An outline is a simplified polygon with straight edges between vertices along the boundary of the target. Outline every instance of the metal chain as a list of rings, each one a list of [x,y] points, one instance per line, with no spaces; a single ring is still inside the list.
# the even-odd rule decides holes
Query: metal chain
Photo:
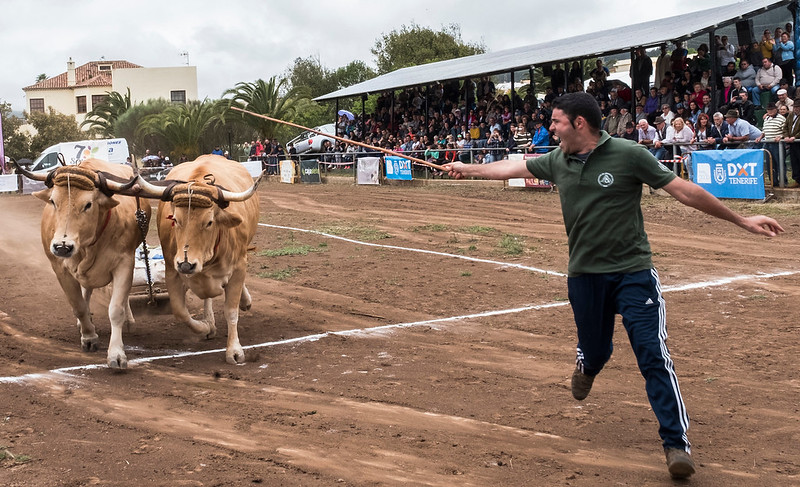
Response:
[[[136,202],[137,206],[136,213],[136,218],[142,237],[142,246],[145,264],[146,274],[148,289],[148,305],[155,305],[157,304],[154,298],[152,277],[151,276],[151,270],[149,264],[149,250],[146,241],[146,237],[148,230],[148,223],[145,211],[140,208],[139,197],[136,197]]]

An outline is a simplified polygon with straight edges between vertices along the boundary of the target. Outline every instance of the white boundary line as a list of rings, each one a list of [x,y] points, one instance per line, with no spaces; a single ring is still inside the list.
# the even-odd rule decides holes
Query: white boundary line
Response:
[[[552,275],[563,277],[567,277],[567,274],[518,264],[476,258],[455,254],[448,254],[429,250],[379,244],[354,240],[339,236],[318,231],[298,228],[259,223],[259,226],[303,232],[316,234],[360,245],[377,247],[408,251],[462,259],[475,262],[495,264],[505,267],[511,267]]]
[[[244,349],[255,349],[295,343],[313,342],[329,336],[344,336],[367,335],[393,329],[408,328],[427,325],[530,311],[564,306],[569,305],[568,301],[557,302],[464,315],[405,323],[384,325],[373,327],[321,333],[277,341],[245,346]],[[396,249],[464,259],[477,262],[488,263],[566,277],[564,274],[521,265],[468,257],[455,254],[449,254],[421,249],[384,245],[354,240],[318,231],[259,223],[260,226],[313,233],[361,245]],[[709,281],[664,287],[661,292],[673,292],[720,286],[734,282],[774,278],[798,274],[800,271],[784,271],[775,273],[762,273],[736,276]],[[104,368],[107,364],[90,364],[55,369],[42,373],[34,373],[17,376],[0,377],[0,383],[20,383],[32,380],[51,377],[55,375],[67,375],[71,372]],[[215,353],[224,353],[226,348],[190,352],[182,352],[166,355],[147,357],[130,360],[128,364],[137,364],[169,359],[205,355]]]

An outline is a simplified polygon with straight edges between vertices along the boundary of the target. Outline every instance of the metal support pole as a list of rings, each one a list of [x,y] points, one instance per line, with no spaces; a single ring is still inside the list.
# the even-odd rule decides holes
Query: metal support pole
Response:
[[[779,187],[783,188],[786,187],[786,181],[784,175],[786,174],[785,169],[785,151],[786,149],[784,141],[779,141],[778,144],[779,151],[778,166],[778,175]],[[773,182],[774,180],[774,174],[773,176]]]

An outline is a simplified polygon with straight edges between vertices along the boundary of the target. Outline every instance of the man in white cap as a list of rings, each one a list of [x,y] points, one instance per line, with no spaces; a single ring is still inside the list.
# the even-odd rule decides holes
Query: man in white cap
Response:
[[[789,112],[791,112],[794,104],[794,101],[790,98],[788,96],[787,90],[782,88],[777,91],[778,100],[775,104],[778,109],[782,106],[786,106]]]

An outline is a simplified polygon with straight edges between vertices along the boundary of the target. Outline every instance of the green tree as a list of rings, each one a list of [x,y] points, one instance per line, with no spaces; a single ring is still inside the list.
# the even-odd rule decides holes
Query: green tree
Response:
[[[104,137],[109,138],[115,138],[116,134],[114,125],[121,116],[132,107],[130,92],[130,88],[128,88],[127,93],[123,95],[116,91],[108,92],[106,98],[89,112],[87,114],[87,118],[81,123],[81,127],[88,125],[92,129],[94,129]]]
[[[482,43],[475,44],[463,43],[460,28],[457,24],[451,24],[438,31],[412,23],[410,26],[402,25],[400,29],[383,35],[376,42],[371,51],[375,56],[379,74],[390,72],[398,69],[477,54],[483,53],[487,50]]]
[[[30,151],[31,137],[17,129],[24,123],[21,119],[11,114],[11,104],[4,102],[0,102],[0,123],[2,123],[3,141],[5,155],[15,160],[23,158],[33,158],[34,154]]]
[[[173,160],[177,160],[180,156],[185,156],[191,161],[201,154],[210,152],[210,147],[203,143],[221,121],[221,115],[224,104],[206,99],[202,102],[194,101],[183,104],[173,104],[167,107],[163,112],[146,116],[141,122],[137,130],[137,135],[156,135],[162,137],[170,147],[169,151]]]
[[[36,77],[35,82],[38,83],[47,79],[47,75],[45,73],[41,73]]]
[[[231,98],[223,98],[223,102],[227,104],[224,116],[225,121],[232,120],[239,121],[255,130],[258,135],[264,139],[277,137],[284,130],[280,124],[239,112],[231,109],[235,107],[282,120],[292,122],[296,115],[296,104],[309,98],[304,89],[295,87],[287,88],[288,80],[284,78],[278,79],[274,76],[267,81],[260,79],[252,83],[244,82],[237,83],[234,88],[224,91],[223,96],[231,96]]]
[[[50,146],[59,143],[64,142],[81,140],[87,138],[87,134],[79,129],[76,119],[74,115],[66,115],[59,113],[50,106],[47,113],[36,112],[29,115],[28,118],[29,123],[36,129],[37,134],[32,137],[31,144],[31,151],[37,155]]]

